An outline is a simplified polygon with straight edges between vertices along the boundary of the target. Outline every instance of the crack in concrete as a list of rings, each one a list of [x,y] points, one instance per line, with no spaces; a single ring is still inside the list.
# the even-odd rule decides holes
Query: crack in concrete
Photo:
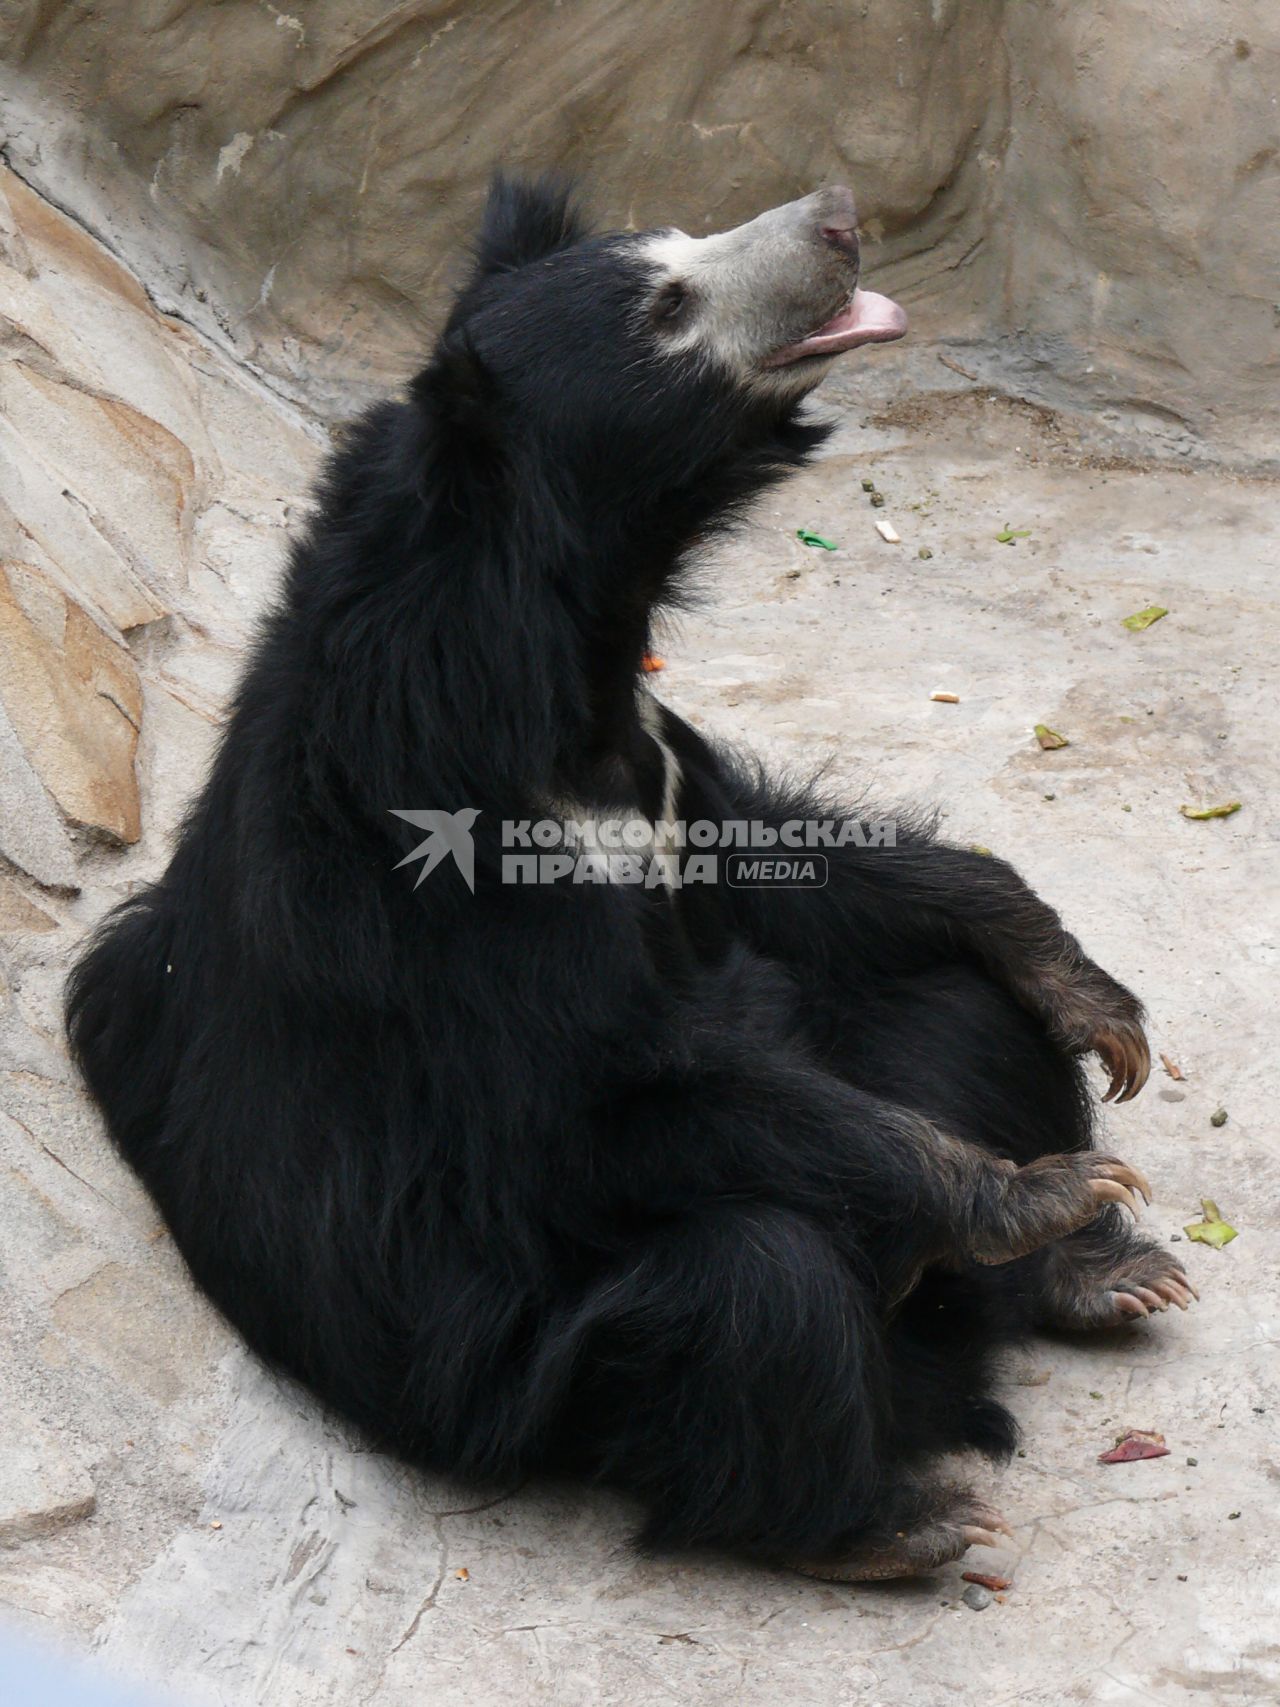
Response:
[[[432,1514],[436,1538],[440,1551],[437,1575],[427,1595],[421,1603],[408,1626],[390,1651],[388,1659],[401,1651],[416,1635],[425,1615],[434,1608],[448,1568],[448,1548],[439,1519]]]

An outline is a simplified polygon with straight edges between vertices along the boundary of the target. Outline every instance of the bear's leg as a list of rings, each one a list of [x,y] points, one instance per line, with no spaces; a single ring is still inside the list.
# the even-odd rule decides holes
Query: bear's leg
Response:
[[[978,968],[956,963],[851,996],[830,992],[821,1004],[821,1045],[828,1065],[865,1090],[912,1107],[947,1130],[1023,1164],[1039,1153],[1081,1151],[1092,1144],[1093,1113],[1080,1062],[1049,1038],[1043,1026]],[[1175,1304],[1185,1309],[1194,1292],[1173,1255],[1137,1233],[1114,1208],[1104,1208],[1090,1225],[1001,1271],[998,1283],[1019,1306],[1014,1318],[1022,1324],[1084,1329],[1109,1327]]]
[[[979,967],[956,960],[901,977],[872,979],[848,990],[831,983],[810,991],[809,1028],[827,1068],[871,1095],[914,1109],[945,1131],[1023,1165],[1051,1153],[1084,1151],[1092,1145],[1095,1117],[1081,1061],[1051,1039],[1043,1025]]]
[[[1005,1265],[1089,1224],[1108,1202],[1139,1212],[1139,1198],[1150,1198],[1144,1178],[1124,1162],[1079,1143],[1071,1151],[1046,1155],[1038,1099],[1008,1099],[1003,1114],[1017,1142],[1007,1156],[967,1110],[976,1142],[925,1116],[910,1084],[899,1101],[866,1091],[838,1056],[817,1070],[811,1046],[801,1052],[721,1031],[718,1014],[710,1009],[694,1042],[702,1059],[682,1062],[675,1047],[671,1067],[617,1096],[601,1113],[609,1132],[609,1155],[626,1164],[622,1188],[630,1201],[682,1205],[714,1197],[778,1204],[829,1227],[873,1275],[886,1310],[901,1304],[929,1265]],[[953,1106],[966,1113],[963,1096]]]
[[[937,841],[929,833],[900,822],[889,845],[820,844],[827,875],[822,887],[786,890],[724,887],[723,897],[735,925],[757,948],[788,966],[799,979],[856,980],[859,970],[891,976],[957,960],[982,969],[1031,1013],[1070,1054],[1097,1052],[1112,1076],[1106,1098],[1127,1101],[1139,1092],[1149,1073],[1150,1058],[1138,999],[1089,958],[1052,908],[1037,896],[1007,862]],[[758,826],[758,852],[767,854],[798,825],[822,823],[838,841],[837,822],[822,803],[727,762],[691,727],[664,709],[664,732],[683,765],[686,789],[684,814]]]
[[[563,1422],[579,1459],[600,1481],[636,1494],[649,1509],[641,1540],[652,1549],[711,1545],[847,1580],[913,1573],[958,1556],[971,1544],[995,1544],[1004,1522],[967,1490],[928,1480],[926,1459],[945,1444],[917,1438],[905,1454],[895,1412],[901,1403],[921,1406],[930,1376],[922,1370],[911,1393],[899,1394],[889,1375],[877,1300],[828,1231],[793,1211],[748,1204],[721,1204],[695,1212],[648,1238],[627,1266],[603,1280],[578,1316],[572,1333],[573,1395]]]

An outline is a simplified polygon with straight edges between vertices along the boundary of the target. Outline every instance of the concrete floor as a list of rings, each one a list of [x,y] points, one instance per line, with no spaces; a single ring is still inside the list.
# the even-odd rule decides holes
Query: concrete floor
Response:
[[[1092,1341],[1041,1341],[1010,1362],[1008,1399],[1025,1427],[1025,1451],[1004,1471],[974,1470],[1018,1531],[1017,1545],[967,1562],[1014,1578],[1004,1600],[971,1611],[957,1565],[915,1583],[849,1590],[710,1558],[643,1562],[626,1547],[633,1515],[621,1501],[570,1487],[480,1490],[411,1478],[368,1453],[256,1367],[192,1291],[148,1204],[111,1156],[59,1050],[56,991],[74,940],[109,900],[163,865],[166,838],[214,735],[200,707],[221,698],[266,582],[222,565],[206,596],[215,620],[173,623],[135,645],[146,686],[143,844],[126,854],[87,854],[81,898],[49,906],[50,930],[9,939],[0,1153],[12,1181],[3,1199],[9,1442],[30,1444],[26,1492],[48,1519],[0,1557],[0,1598],[25,1625],[68,1640],[180,1702],[234,1707],[733,1704],[1108,1704],[1252,1707],[1280,1694],[1280,1569],[1277,1565],[1280,1165],[1271,1104],[1280,951],[1276,695],[1278,520],[1275,485],[1213,471],[1186,445],[1151,466],[1081,451],[1076,428],[956,374],[919,348],[850,362],[824,394],[841,427],[822,463],[774,497],[705,570],[705,604],[670,632],[658,690],[699,723],[805,767],[820,759],[880,803],[937,802],[951,838],[987,845],[1013,860],[1099,958],[1149,1003],[1153,1042],[1186,1076],[1157,1071],[1139,1100],[1108,1115],[1109,1146],[1145,1169],[1157,1188],[1148,1226],[1179,1244],[1203,1303]],[[1107,1467],[1097,1457],[1128,1426],[1164,1431],[1169,1456]],[[1211,1196],[1241,1235],[1222,1251],[1189,1242],[1181,1232]],[[279,553],[282,514],[243,504],[265,561]],[[1178,808],[1242,800],[1229,821],[1187,822]],[[1170,614],[1144,633],[1127,632],[1120,619],[1154,602]],[[1031,736],[1037,722],[1067,734],[1071,746],[1046,754]],[[839,542],[830,554],[798,543],[801,525]],[[309,470],[295,433],[290,450],[298,494]],[[904,543],[880,541],[874,518],[891,518]],[[875,478],[887,505],[870,509],[862,478]],[[1030,537],[997,544],[1004,523]]]

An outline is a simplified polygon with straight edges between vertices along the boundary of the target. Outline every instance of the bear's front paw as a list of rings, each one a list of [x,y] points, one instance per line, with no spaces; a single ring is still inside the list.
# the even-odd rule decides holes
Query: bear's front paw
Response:
[[[1089,1224],[1108,1203],[1121,1204],[1137,1218],[1143,1202],[1151,1203],[1150,1187],[1141,1172],[1115,1157],[1092,1151],[1043,1156],[1020,1168],[1006,1163],[999,1172],[994,1171],[979,1192],[968,1254],[980,1263],[993,1265],[1015,1260]]]
[[[1094,963],[1086,959],[1068,969],[1058,966],[1031,979],[1023,993],[1030,1006],[1039,1013],[1058,1042],[1075,1054],[1097,1053],[1111,1078],[1103,1101],[1127,1102],[1138,1094],[1150,1074],[1151,1056],[1143,1025],[1143,1007],[1134,995]]]

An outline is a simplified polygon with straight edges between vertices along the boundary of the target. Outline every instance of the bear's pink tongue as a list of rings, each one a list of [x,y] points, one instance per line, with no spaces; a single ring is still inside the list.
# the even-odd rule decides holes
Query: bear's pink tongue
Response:
[[[907,332],[907,316],[899,305],[883,295],[858,288],[849,303],[830,320],[803,339],[775,353],[765,364],[771,366],[785,365],[806,357],[837,354],[869,343],[888,342],[902,337]]]

